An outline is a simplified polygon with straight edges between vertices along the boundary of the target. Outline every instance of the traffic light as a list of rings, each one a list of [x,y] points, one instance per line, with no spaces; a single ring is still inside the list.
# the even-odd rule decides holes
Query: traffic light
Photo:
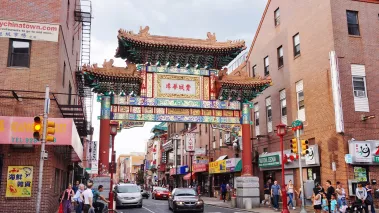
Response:
[[[34,117],[33,134],[33,138],[39,141],[42,139],[43,129],[43,118],[40,116],[36,116]]]
[[[301,153],[303,156],[309,154],[308,145],[309,144],[308,140],[301,140],[301,151],[302,151]]]
[[[54,136],[55,132],[55,122],[51,121],[47,121],[46,124],[47,124],[46,137],[46,142],[54,142],[55,140]]]
[[[294,138],[290,140],[291,153],[296,153],[294,154],[298,153],[297,141],[296,138]]]

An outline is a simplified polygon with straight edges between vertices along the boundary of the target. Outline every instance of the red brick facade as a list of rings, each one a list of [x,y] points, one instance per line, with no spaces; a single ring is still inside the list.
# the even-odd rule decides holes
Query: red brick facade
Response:
[[[279,138],[274,131],[268,133],[265,99],[270,96],[272,109],[272,123],[273,129],[281,121],[279,90],[286,89],[287,115],[287,126],[291,124],[297,117],[297,104],[296,82],[303,80],[305,111],[304,133],[301,137],[309,140],[311,144],[317,144],[320,148],[321,163],[319,180],[323,185],[326,180],[331,180],[334,186],[337,181],[341,181],[347,190],[347,180],[352,179],[353,167],[345,163],[344,157],[348,152],[348,140],[373,140],[377,139],[376,125],[379,117],[365,121],[361,121],[361,115],[377,115],[379,99],[374,91],[378,88],[376,77],[379,64],[377,57],[379,53],[378,42],[379,27],[377,23],[379,5],[365,2],[345,0],[321,1],[295,1],[291,0],[283,1],[272,0],[268,2],[268,6],[251,48],[247,64],[248,71],[252,76],[252,67],[256,65],[257,75],[264,76],[264,57],[269,56],[270,62],[269,67],[273,85],[253,101],[259,105],[260,134],[262,137],[254,139],[254,145],[259,153],[280,151]],[[340,84],[342,97],[343,115],[345,128],[343,135],[336,132],[329,57],[329,51],[336,51],[339,61]],[[366,66],[367,89],[370,113],[355,112],[352,85],[351,64],[361,64]],[[347,27],[346,10],[358,11],[360,32],[361,36],[349,36]],[[294,57],[293,38],[299,32],[301,55]],[[284,63],[283,67],[278,68],[277,50],[279,46],[283,46]],[[379,178],[378,173],[374,173],[379,166],[370,166],[369,180]],[[274,26],[274,11],[280,8],[280,25]],[[287,172],[293,172],[295,187],[300,188],[299,182],[298,169]],[[294,137],[291,131],[284,137],[285,149],[289,149],[289,140]],[[260,178],[262,186],[264,178],[263,172],[255,167],[255,171]],[[281,180],[280,170],[276,170],[274,179]],[[332,171],[332,162],[336,162],[337,173]]]
[[[1,0],[0,14],[2,20],[8,20],[55,24],[60,25],[58,42],[36,41],[31,41],[30,68],[22,68],[7,67],[8,59],[8,50],[10,42],[8,38],[0,38],[0,91],[1,95],[0,116],[18,116],[31,117],[43,113],[43,99],[29,99],[25,98],[19,102],[12,98],[11,93],[3,90],[33,91],[42,93],[34,93],[17,92],[23,97],[44,97],[45,84],[50,86],[50,91],[56,93],[65,93],[56,97],[59,104],[67,104],[70,83],[72,90],[72,94],[76,94],[75,72],[77,69],[80,55],[81,31],[78,23],[74,21],[74,15],[75,5],[81,4],[79,0],[54,1],[48,2],[41,0],[30,1],[18,0],[13,1]],[[0,212],[35,213],[36,204],[40,150],[40,145],[30,149],[16,149],[8,145],[0,145],[0,153],[3,157],[3,163],[0,190]],[[67,158],[68,147],[59,147],[47,146],[49,158],[45,163],[43,177],[41,212],[48,213],[56,212],[59,204],[58,199],[60,194],[72,176],[72,171],[69,171],[68,165],[73,163]],[[5,198],[7,170],[8,166],[20,166],[22,165],[33,166],[33,183],[32,196],[28,198]],[[56,102],[52,99],[49,117],[62,117]],[[76,95],[72,95],[70,104],[76,104],[78,99]],[[66,72],[62,70],[66,63]]]

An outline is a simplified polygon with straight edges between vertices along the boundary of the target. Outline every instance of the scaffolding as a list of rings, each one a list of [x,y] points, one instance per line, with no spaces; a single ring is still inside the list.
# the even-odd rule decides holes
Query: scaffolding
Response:
[[[91,46],[91,23],[93,18],[92,13],[92,5],[91,0],[80,0],[75,7],[75,20],[77,24],[76,28],[78,32],[81,31],[81,45],[80,64],[76,73],[76,81],[78,90],[78,94],[83,105],[84,111],[85,116],[87,121],[87,130],[90,136],[93,132],[92,123],[93,101],[93,94],[90,88],[85,86],[84,82],[84,78],[81,71],[81,67],[84,65],[89,65],[91,62],[90,58]]]

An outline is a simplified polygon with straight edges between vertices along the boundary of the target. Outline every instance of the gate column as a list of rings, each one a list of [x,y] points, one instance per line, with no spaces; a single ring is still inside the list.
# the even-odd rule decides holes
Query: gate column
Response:
[[[99,145],[99,175],[102,175],[108,173],[109,161],[110,138],[110,117],[111,101],[110,96],[107,96],[103,95],[101,99],[101,111],[100,124]]]
[[[242,149],[243,147],[242,154],[242,176],[236,178],[237,196],[237,208],[251,209],[255,207],[259,206],[260,200],[259,193],[259,178],[253,176],[252,167],[252,151],[253,149],[251,141],[250,122],[250,103],[242,103],[242,120],[241,124],[242,128]]]

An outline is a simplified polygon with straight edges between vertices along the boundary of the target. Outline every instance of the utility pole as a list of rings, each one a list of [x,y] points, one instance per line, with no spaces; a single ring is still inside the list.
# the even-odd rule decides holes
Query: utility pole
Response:
[[[302,162],[301,156],[302,152],[300,138],[300,129],[297,129],[296,132],[297,143],[298,147],[299,163],[300,180],[301,188],[302,202],[301,209],[300,213],[307,213],[304,206],[305,206],[305,195],[304,191],[303,178],[302,164],[301,160]]]
[[[174,188],[178,188],[178,181],[177,166],[177,151],[178,145],[179,135],[177,134],[175,135],[174,144],[174,156],[175,172],[175,181],[176,179],[175,184],[176,187]]]
[[[47,84],[45,94],[45,100],[43,118],[43,133],[41,143],[40,165],[39,168],[38,187],[37,196],[36,209],[36,213],[40,213],[41,204],[42,186],[43,172],[44,164],[44,160],[46,153],[45,149],[46,137],[47,125],[49,106],[49,87]]]

